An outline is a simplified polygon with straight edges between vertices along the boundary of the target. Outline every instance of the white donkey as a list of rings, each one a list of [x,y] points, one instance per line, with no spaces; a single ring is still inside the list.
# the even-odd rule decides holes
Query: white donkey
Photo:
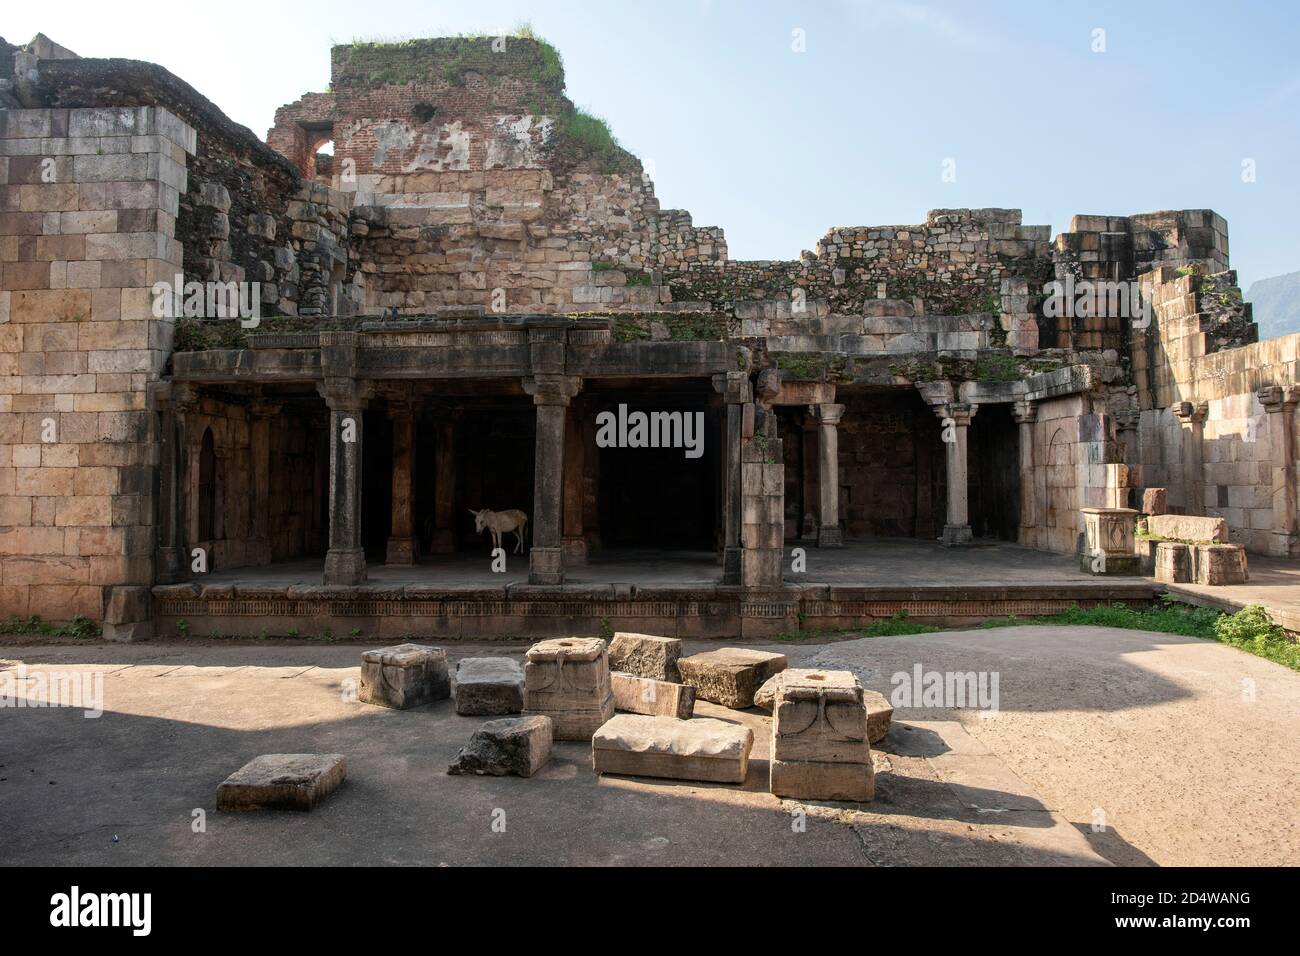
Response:
[[[501,547],[501,534],[512,531],[518,540],[514,554],[523,554],[523,543],[528,517],[525,512],[515,509],[498,512],[487,509],[476,511],[468,509],[475,517],[476,533],[482,533],[486,528],[492,535],[494,549]]]

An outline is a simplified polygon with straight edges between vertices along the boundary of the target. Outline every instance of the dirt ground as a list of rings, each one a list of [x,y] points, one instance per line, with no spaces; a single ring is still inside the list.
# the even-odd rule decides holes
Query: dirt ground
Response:
[[[104,714],[91,720],[72,707],[0,709],[0,864],[345,864],[920,865],[1294,864],[1300,862],[1300,807],[1295,798],[1300,752],[1300,674],[1218,644],[1176,636],[1088,627],[1016,627],[773,647],[799,665],[850,669],[888,697],[898,672],[974,672],[998,676],[997,708],[900,707],[890,735],[876,747],[877,797],[871,804],[782,802],[765,791],[771,721],[761,710],[737,712],[702,703],[696,714],[743,722],[757,732],[748,781],[737,787],[593,775],[587,745],[558,743],[551,763],[533,779],[446,776],[446,765],[484,718],[458,717],[450,701],[401,713],[350,701],[344,683],[357,676],[361,645],[192,642],[125,645],[100,643],[0,647],[0,668],[102,674]],[[312,814],[218,814],[214,808],[216,784],[253,756],[272,752],[338,752],[348,756],[348,781]],[[522,656],[525,645],[447,644],[449,656]],[[687,641],[687,654],[717,645]]]

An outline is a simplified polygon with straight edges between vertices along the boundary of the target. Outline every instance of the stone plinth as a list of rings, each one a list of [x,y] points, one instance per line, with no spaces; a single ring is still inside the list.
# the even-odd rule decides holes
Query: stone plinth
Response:
[[[363,651],[358,701],[399,709],[411,708],[450,697],[450,683],[446,652],[441,648],[410,643]]]
[[[743,709],[753,706],[755,693],[769,677],[786,669],[788,661],[785,655],[740,648],[723,648],[680,659],[678,664],[684,683],[694,686],[697,698],[735,709]]]
[[[687,719],[692,718],[695,699],[695,688],[682,684],[652,679],[614,671],[610,674],[615,710],[629,713]]]
[[[1148,517],[1148,532],[1157,537],[1191,543],[1224,543],[1228,541],[1228,526],[1226,520],[1220,517],[1179,515],[1165,514]]]
[[[873,744],[887,737],[892,721],[893,707],[884,695],[876,691],[863,689],[863,703],[867,713],[867,735],[869,742]],[[755,694],[754,706],[771,711],[775,704],[775,700],[781,681],[785,674],[797,673],[793,670],[788,670],[774,676],[764,683]]]
[[[447,773],[451,775],[481,775],[530,777],[545,765],[551,757],[553,738],[553,725],[551,719],[542,715],[487,721],[476,731],[467,745],[460,750],[449,766]]]
[[[1195,583],[1205,585],[1220,585],[1243,584],[1248,581],[1247,560],[1244,546],[1236,544],[1201,544],[1194,547],[1194,560]]]
[[[528,650],[524,670],[525,696],[525,713],[549,716],[554,722],[556,740],[589,740],[596,730],[615,714],[606,645],[603,640],[594,638],[562,638],[539,642]]]
[[[469,716],[491,716],[521,713],[524,703],[524,676],[519,664],[508,658],[466,658],[459,662],[456,673],[455,699],[457,714]]]
[[[849,671],[797,669],[784,672],[776,688],[772,726],[771,793],[794,798],[866,801],[874,797],[874,781],[863,689],[855,676]]]
[[[342,754],[270,754],[256,757],[222,782],[217,788],[217,810],[224,811],[282,810],[310,811],[342,783],[346,775],[346,760]]]
[[[618,631],[614,636],[608,652],[610,670],[661,681],[681,682],[677,664],[681,656],[682,641],[678,639]]]
[[[1155,559],[1155,580],[1166,583],[1187,583],[1193,580],[1193,574],[1191,550],[1192,546],[1183,543],[1163,541],[1157,544]]]
[[[1096,575],[1134,575],[1139,573],[1140,566],[1134,551],[1134,535],[1137,513],[1134,509],[1122,508],[1082,508],[1082,512],[1085,534],[1084,552],[1080,555],[1080,569]]]
[[[752,729],[722,721],[705,718],[679,720],[674,718],[624,714],[616,716],[598,729],[592,739],[594,768],[596,772],[728,783],[743,783],[748,773],[748,761],[754,739]]]

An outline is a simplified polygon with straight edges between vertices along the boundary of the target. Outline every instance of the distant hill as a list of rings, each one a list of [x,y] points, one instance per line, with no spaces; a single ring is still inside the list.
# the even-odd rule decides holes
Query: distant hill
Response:
[[[1259,339],[1273,338],[1300,331],[1300,271],[1255,281],[1245,295],[1246,300],[1253,304],[1253,318],[1259,325]]]

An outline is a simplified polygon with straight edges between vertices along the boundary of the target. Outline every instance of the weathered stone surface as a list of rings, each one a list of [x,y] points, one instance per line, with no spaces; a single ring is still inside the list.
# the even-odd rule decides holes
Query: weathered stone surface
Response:
[[[225,811],[277,810],[310,811],[342,783],[346,775],[346,760],[342,754],[269,754],[256,757],[222,782],[217,789],[217,810]]]
[[[611,673],[611,682],[614,699],[615,710],[644,715],[667,716],[688,720],[693,714],[695,698],[695,688],[686,685],[627,674],[615,671]]]
[[[1143,490],[1142,507],[1142,513],[1149,516],[1167,514],[1167,488],[1148,488]]]
[[[510,658],[465,658],[459,662],[456,673],[455,696],[457,714],[469,716],[489,716],[521,713],[524,702],[524,674],[518,664]]]
[[[874,799],[874,768],[869,759],[866,763],[831,763],[807,761],[788,762],[772,759],[770,766],[770,792],[777,796],[799,799],[850,801],[864,802]]]
[[[1162,541],[1157,544],[1155,556],[1155,580],[1167,583],[1187,583],[1193,579],[1192,564],[1192,546],[1183,543]]]
[[[1242,584],[1248,582],[1247,560],[1244,547],[1236,544],[1215,544],[1211,545],[1196,545],[1194,551],[1195,577],[1196,583],[1206,585],[1219,585]]]
[[[753,706],[755,693],[769,677],[785,669],[788,663],[785,655],[740,648],[723,648],[680,659],[678,663],[684,683],[695,687],[698,698],[736,709],[743,709]]]
[[[614,706],[606,646],[604,640],[591,638],[563,638],[538,642],[527,652],[524,670],[524,711],[528,714],[544,714],[553,720],[555,738],[561,740],[588,740],[597,729],[614,715]]]
[[[832,763],[863,763],[870,761],[870,748],[867,736],[867,715],[863,700],[863,689],[855,676],[849,671],[796,669],[784,672],[776,694],[773,716],[772,754],[775,759],[785,761],[808,761]]]
[[[598,729],[592,739],[594,768],[596,772],[732,783],[743,783],[748,771],[748,760],[753,744],[753,733],[749,728],[710,718],[683,720],[667,717],[622,714],[614,717]]]
[[[867,735],[870,743],[875,744],[888,735],[892,720],[893,707],[884,695],[876,691],[863,689],[863,701],[867,714]],[[787,670],[768,679],[755,694],[754,706],[771,712],[783,676],[794,671]]]
[[[1228,542],[1228,526],[1225,518],[1164,514],[1148,517],[1148,529],[1151,534],[1163,538],[1193,543]]]
[[[469,774],[502,776],[507,775],[530,777],[548,762],[551,756],[553,737],[553,723],[548,716],[527,716],[487,721],[476,731],[467,745],[460,750],[448,768],[448,774],[455,775]]]
[[[450,697],[450,680],[445,649],[435,647],[409,643],[388,647],[363,651],[358,698],[361,702],[401,709],[414,707]]]
[[[609,665],[612,671],[617,671],[645,678],[680,683],[680,674],[676,665],[681,656],[682,643],[680,639],[625,632],[617,632],[609,648]]]

